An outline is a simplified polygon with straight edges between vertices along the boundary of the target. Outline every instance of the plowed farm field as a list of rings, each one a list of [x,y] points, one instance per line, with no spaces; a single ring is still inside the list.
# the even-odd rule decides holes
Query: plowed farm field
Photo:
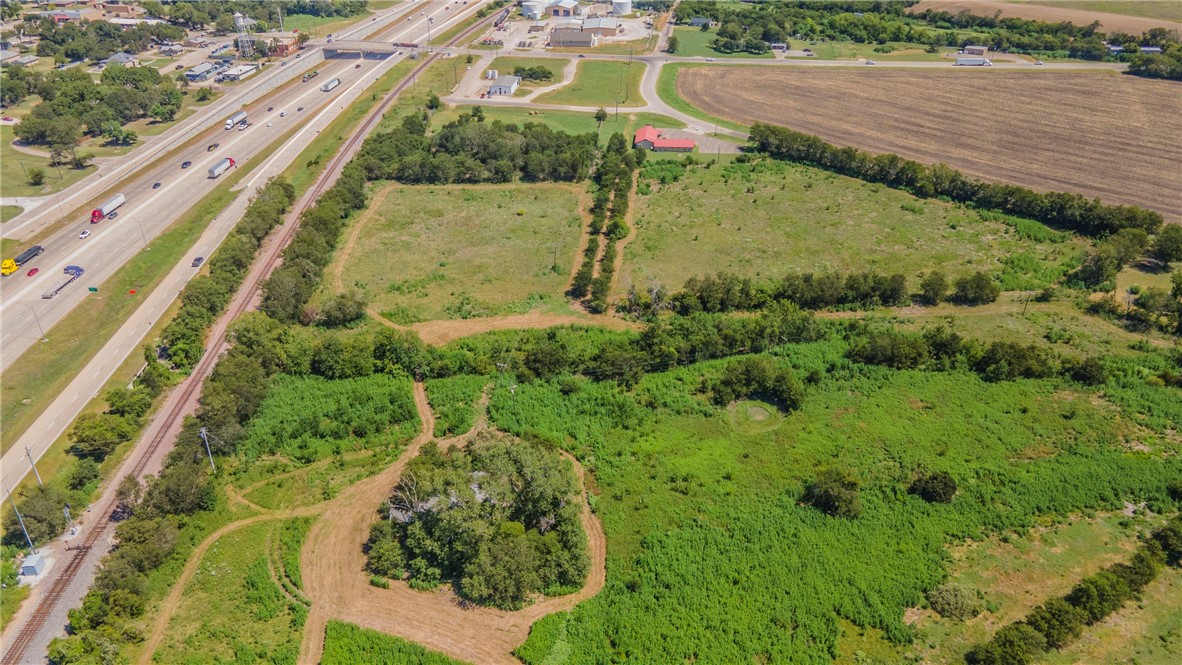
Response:
[[[1163,212],[1169,222],[1182,222],[1182,102],[1182,86],[1172,82],[1139,79],[1107,72],[1078,72],[971,70],[846,69],[842,71],[762,67],[685,67],[678,74],[677,91],[685,100],[709,114],[747,124],[761,120],[819,136],[833,143],[878,152],[891,152],[926,163],[942,162],[984,179],[1018,184],[1044,191],[1070,191],[1100,198],[1106,202],[1139,205]]]

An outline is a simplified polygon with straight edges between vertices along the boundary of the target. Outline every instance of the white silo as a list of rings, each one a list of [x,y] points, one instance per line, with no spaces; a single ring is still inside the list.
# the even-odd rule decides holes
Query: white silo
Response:
[[[521,3],[521,13],[526,19],[533,20],[539,20],[544,14],[545,8],[547,3],[543,0],[527,0]]]
[[[631,14],[633,12],[632,5],[632,0],[612,0],[611,4],[613,13],[618,16],[623,16]]]

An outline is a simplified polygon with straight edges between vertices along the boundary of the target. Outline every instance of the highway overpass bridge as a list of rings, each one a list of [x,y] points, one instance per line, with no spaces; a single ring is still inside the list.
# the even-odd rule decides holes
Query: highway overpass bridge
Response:
[[[408,43],[368,41],[360,40],[338,40],[323,45],[326,57],[334,57],[344,53],[359,53],[363,56],[380,54],[387,55],[416,48],[421,45]]]

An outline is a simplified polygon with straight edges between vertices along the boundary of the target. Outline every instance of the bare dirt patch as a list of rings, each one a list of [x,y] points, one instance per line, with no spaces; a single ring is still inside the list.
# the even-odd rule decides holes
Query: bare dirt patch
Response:
[[[842,70],[758,67],[702,67],[682,69],[677,81],[678,94],[707,113],[743,123],[768,122],[816,135],[836,144],[895,154],[927,163],[943,162],[986,180],[1009,182],[1045,191],[1071,191],[1117,203],[1140,205],[1162,212],[1169,221],[1182,222],[1182,168],[1182,92],[1177,83],[1139,79],[1108,72],[1078,71],[924,70],[912,69]]]
[[[1138,34],[1155,27],[1162,27],[1174,30],[1182,30],[1182,23],[1167,20],[1125,15],[1066,6],[1049,6],[1023,2],[1019,3],[999,0],[924,0],[908,10],[912,12],[922,12],[929,9],[957,14],[962,11],[984,16],[992,16],[999,11],[1003,17],[1013,17],[1052,22],[1067,21],[1084,27],[1095,21],[1100,21],[1103,31]]]

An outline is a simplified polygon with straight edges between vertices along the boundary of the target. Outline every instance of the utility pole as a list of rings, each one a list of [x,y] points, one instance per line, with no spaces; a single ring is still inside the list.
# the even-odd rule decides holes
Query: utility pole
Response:
[[[44,330],[39,321],[39,318],[35,310],[30,303],[22,303],[29,308],[33,315],[37,326],[41,335],[42,341],[46,341]]]
[[[11,490],[7,489],[8,497],[12,502],[15,514],[18,518],[18,521],[25,536],[29,547],[30,553],[36,553],[36,549],[24,523],[23,518],[17,507],[16,501],[12,496]]]
[[[209,461],[211,465],[211,469],[216,473],[216,468],[208,441],[208,436],[206,428],[202,427],[199,431],[199,434],[206,448]]]
[[[30,449],[26,446],[25,448],[27,457],[28,457],[36,478],[38,482],[39,486],[43,487],[44,485],[38,471],[31,453]]]

